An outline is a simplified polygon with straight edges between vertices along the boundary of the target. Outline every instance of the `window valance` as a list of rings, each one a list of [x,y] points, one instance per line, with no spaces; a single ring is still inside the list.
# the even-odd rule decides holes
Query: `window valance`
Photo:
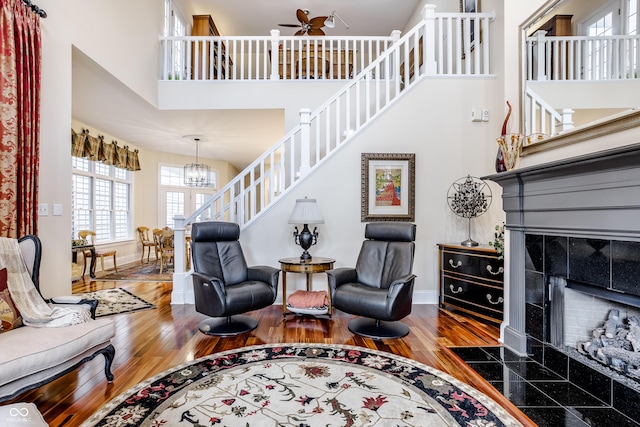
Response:
[[[101,135],[95,136],[90,135],[88,129],[82,129],[81,134],[72,129],[72,133],[71,144],[72,142],[71,152],[72,156],[84,158],[89,158],[90,160],[97,161],[131,171],[139,171],[140,167],[137,149],[132,151],[128,149],[128,146],[118,146],[117,140],[110,143],[104,141],[104,136]]]

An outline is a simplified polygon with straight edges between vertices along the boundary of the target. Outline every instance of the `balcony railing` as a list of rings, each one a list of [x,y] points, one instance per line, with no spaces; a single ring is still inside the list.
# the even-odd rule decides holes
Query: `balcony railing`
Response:
[[[267,208],[319,165],[324,162],[364,127],[390,107],[412,86],[427,76],[447,76],[466,77],[491,76],[489,60],[490,54],[489,29],[494,13],[463,14],[459,13],[435,14],[435,6],[426,5],[423,12],[423,20],[349,79],[345,85],[314,111],[304,110],[300,112],[300,123],[225,186],[188,218],[175,217],[175,245],[184,244],[186,226],[197,219],[230,221],[238,223],[242,229],[266,212]],[[175,260],[174,291],[172,302],[184,303],[184,269],[185,261],[183,251],[177,251]]]
[[[400,31],[395,31],[388,37],[309,37],[281,36],[279,30],[272,30],[270,36],[241,37],[205,36],[160,37],[162,56],[160,80],[185,81],[274,80],[325,79],[339,80],[352,79],[380,56],[400,38]],[[483,48],[475,48],[478,43],[483,47],[482,38],[489,39],[488,21],[493,14],[437,13],[433,19],[434,35],[439,43],[428,39],[430,46],[424,46],[436,54],[437,74],[444,75],[477,74],[488,68],[489,56],[483,53]]]
[[[605,80],[637,79],[640,71],[640,35],[624,36],[626,35],[590,37],[584,36],[546,37],[546,31],[537,31],[533,36],[526,39],[526,80],[578,80],[582,81]]]
[[[164,61],[160,80],[290,80],[310,78],[339,79],[350,79],[399,39],[400,33],[396,32],[387,37],[308,37],[280,36],[279,30],[271,30],[271,36],[259,37],[162,37],[161,42]]]

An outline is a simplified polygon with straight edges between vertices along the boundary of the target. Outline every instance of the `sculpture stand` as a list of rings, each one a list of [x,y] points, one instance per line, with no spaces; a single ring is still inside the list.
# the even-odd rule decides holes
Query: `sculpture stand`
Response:
[[[474,247],[480,245],[475,241],[471,239],[471,218],[468,218],[468,239],[462,242],[461,243],[462,246],[469,247]]]

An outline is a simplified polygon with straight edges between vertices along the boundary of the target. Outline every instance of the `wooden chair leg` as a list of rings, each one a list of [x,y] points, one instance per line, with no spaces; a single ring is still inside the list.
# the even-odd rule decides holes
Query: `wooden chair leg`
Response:
[[[87,258],[83,253],[83,269],[82,276],[84,277],[87,265]]]
[[[117,270],[116,258],[116,255],[114,252],[113,257],[113,261],[115,273],[119,272]]]

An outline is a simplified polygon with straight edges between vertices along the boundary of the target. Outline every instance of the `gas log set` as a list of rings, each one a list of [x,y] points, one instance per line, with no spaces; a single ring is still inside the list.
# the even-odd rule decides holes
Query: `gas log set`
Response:
[[[603,325],[594,329],[592,338],[588,341],[577,343],[578,351],[607,366],[635,379],[640,381],[640,316],[630,316],[625,320],[621,320],[619,310],[611,309],[606,320]]]

